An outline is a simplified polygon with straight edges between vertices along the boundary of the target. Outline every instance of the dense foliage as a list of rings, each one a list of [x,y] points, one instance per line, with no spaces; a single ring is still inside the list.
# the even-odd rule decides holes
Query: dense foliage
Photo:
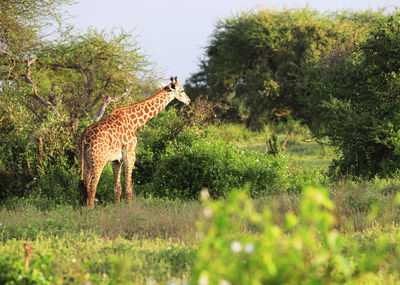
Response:
[[[400,46],[400,13],[382,20],[377,23],[364,42],[357,45],[350,45],[343,47],[341,51],[334,51],[325,58],[316,62],[304,70],[303,74],[306,79],[303,83],[307,96],[304,102],[308,106],[308,112],[313,121],[318,123],[318,127],[314,130],[318,137],[329,137],[331,143],[341,151],[342,157],[332,166],[332,171],[338,174],[348,174],[355,176],[372,177],[376,175],[386,176],[393,175],[400,167],[399,137],[400,133]]]
[[[295,172],[290,169],[288,159],[284,153],[278,151],[275,155],[248,150],[241,150],[234,144],[226,141],[212,128],[205,128],[195,124],[182,128],[182,120],[175,109],[171,108],[150,121],[146,125],[139,133],[139,142],[137,152],[140,166],[134,170],[133,176],[137,192],[147,196],[192,199],[197,199],[201,189],[207,188],[213,198],[224,197],[232,188],[242,187],[246,184],[250,185],[252,197],[257,197],[269,194],[285,192],[300,192],[303,186],[307,184],[321,185],[326,183],[327,179],[323,178],[321,174],[306,170]]]
[[[124,31],[107,33],[103,31],[89,30],[78,37],[70,27],[59,26],[60,36],[48,41],[41,35],[49,23],[59,20],[63,6],[71,1],[7,1],[0,4],[1,11],[0,58],[0,189],[0,198],[17,195],[24,196],[34,193],[51,197],[57,202],[73,202],[76,198],[75,184],[78,177],[78,168],[75,162],[75,141],[85,126],[109,112],[111,108],[105,109],[109,103],[121,101],[127,103],[148,94],[154,87],[155,77],[152,66],[141,52],[138,44],[132,36]]]
[[[302,80],[301,70],[311,61],[318,60],[335,48],[344,44],[349,40],[357,42],[364,38],[368,26],[382,15],[370,13],[331,15],[321,15],[317,12],[306,9],[282,10],[284,11],[268,10],[252,11],[221,20],[217,24],[206,50],[206,54],[200,65],[200,71],[192,76],[187,84],[188,94],[195,96],[207,94],[210,100],[214,100],[225,104],[226,108],[221,108],[217,111],[223,118],[235,121],[242,121],[252,128],[260,128],[277,115],[291,112],[296,119],[303,119],[307,124],[312,125],[304,113],[308,107],[301,104],[301,100],[305,95],[298,85]]]
[[[68,0],[7,0],[0,4],[0,284],[157,284],[288,284],[398,284],[400,279],[399,178],[384,179],[379,176],[395,176],[400,166],[400,79],[400,15],[368,12],[322,15],[310,10],[265,10],[243,13],[218,22],[199,70],[187,83],[187,93],[196,98],[187,109],[171,106],[138,131],[137,166],[133,175],[137,197],[129,203],[112,204],[113,175],[110,163],[105,167],[98,187],[96,209],[77,208],[79,168],[75,156],[76,138],[86,126],[103,115],[107,115],[115,103],[127,103],[150,93],[157,78],[135,40],[130,34],[90,30],[77,36],[71,27],[58,26],[59,35],[49,43],[43,35],[44,28],[55,28],[48,23],[62,23],[63,5],[73,3]],[[370,181],[330,183],[321,169],[321,162],[325,167],[333,157],[339,157],[331,169],[331,174],[369,177]],[[23,244],[28,241],[32,246],[30,265],[24,263]],[[318,147],[315,142],[306,143],[311,131],[320,142],[332,144],[335,148]],[[245,123],[248,128],[234,124],[211,125],[219,119]],[[270,121],[289,113],[289,118],[263,128]],[[325,185],[330,190],[304,187],[308,185]],[[319,150],[323,153],[316,162],[315,155]]]
[[[332,145],[338,148],[342,156],[332,167],[332,175],[344,175],[368,177],[393,175],[399,167],[398,144],[399,106],[398,100],[399,86],[399,15],[397,11],[391,14],[370,12],[321,15],[308,9],[279,11],[266,10],[244,13],[219,21],[208,45],[205,58],[201,62],[200,71],[192,76],[186,87],[192,96],[208,95],[210,99],[223,103],[215,110],[223,119],[238,122],[246,122],[247,126],[253,128],[262,128],[267,122],[289,114],[293,118],[307,125],[318,139],[327,137]]]
[[[334,212],[335,206],[328,197],[328,192],[324,189],[307,188],[303,193],[303,197],[297,213],[289,212],[285,215],[285,227],[278,226],[274,218],[276,214],[266,207],[260,211],[244,191],[232,191],[226,201],[206,201],[203,210],[203,222],[199,225],[202,237],[193,271],[192,282],[202,284],[354,284],[365,283],[378,284],[398,280],[400,275],[398,259],[399,251],[398,229],[394,230],[393,234],[380,235],[379,239],[369,243],[361,239],[353,239],[338,232],[332,227],[336,223]],[[253,235],[243,234],[250,227],[253,231]]]

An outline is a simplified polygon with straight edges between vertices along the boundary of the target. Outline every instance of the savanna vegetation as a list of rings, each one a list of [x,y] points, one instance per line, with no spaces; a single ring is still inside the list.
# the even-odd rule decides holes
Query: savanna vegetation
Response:
[[[343,12],[323,14],[308,9],[262,10],[244,12],[217,22],[198,70],[185,84],[186,93],[192,97],[191,107],[174,104],[138,130],[137,166],[133,174],[136,198],[130,203],[113,204],[113,176],[110,164],[103,170],[94,210],[80,207],[78,189],[79,169],[75,154],[76,140],[85,127],[110,113],[113,107],[145,98],[159,88],[156,65],[150,62],[133,35],[120,30],[102,31],[92,29],[78,35],[72,27],[63,25],[64,6],[74,4],[68,0],[8,1],[0,2],[0,284],[333,284],[397,284],[400,279],[400,249],[398,224],[400,220],[399,138],[400,58],[400,14],[396,11]]]

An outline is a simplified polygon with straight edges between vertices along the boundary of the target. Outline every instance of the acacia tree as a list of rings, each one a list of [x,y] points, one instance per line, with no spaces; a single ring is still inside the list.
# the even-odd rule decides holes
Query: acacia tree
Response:
[[[64,5],[71,5],[75,0],[2,0],[0,3],[0,49],[4,50],[13,55],[14,58],[23,57],[31,52],[39,42],[41,36],[43,36],[43,29],[50,26],[53,22],[61,21],[62,15],[66,13],[63,9]]]
[[[340,150],[341,156],[332,167],[332,174],[358,176],[369,178],[376,176],[391,176],[400,168],[400,25],[400,12],[385,17],[378,22],[365,41],[356,45],[352,45],[336,50],[326,57],[304,69],[304,89],[308,92],[303,103],[309,106],[309,116],[319,125],[315,134],[319,137],[329,137],[331,144]],[[319,75],[319,82],[313,79]]]
[[[29,10],[31,4],[22,7],[23,12],[14,17],[8,15],[10,19],[20,20],[27,28],[31,28],[31,44],[22,42],[26,34],[19,34],[19,30],[6,29],[6,24],[2,25],[3,34],[15,34],[14,38],[8,38],[2,43],[0,79],[0,174],[13,182],[6,184],[12,193],[19,191],[23,192],[27,183],[39,183],[39,177],[46,177],[58,185],[41,185],[52,191],[58,187],[74,189],[70,184],[74,181],[75,141],[80,130],[95,119],[100,119],[104,112],[108,112],[107,105],[113,102],[122,102],[127,103],[153,88],[153,82],[157,80],[153,65],[148,62],[145,55],[140,52],[140,47],[131,35],[123,31],[118,33],[90,30],[82,35],[74,35],[72,30],[65,29],[61,37],[50,42],[39,37],[41,25],[32,24],[35,15],[40,19],[51,6],[58,12],[59,5],[70,1],[52,1],[32,1],[34,7],[41,8],[40,2],[46,9],[37,13],[32,12],[32,17],[25,17],[25,10]],[[7,15],[13,6],[1,11]],[[54,13],[52,19],[58,15]],[[52,175],[45,175],[55,171]]]
[[[38,55],[38,60],[36,72],[37,81],[41,82],[42,93],[48,94],[49,100],[58,106],[67,117],[71,120],[86,118],[90,120],[101,118],[106,106],[111,102],[116,102],[124,99],[132,101],[130,95],[150,88],[155,79],[152,65],[147,60],[145,55],[141,53],[137,43],[133,40],[131,35],[123,31],[117,34],[113,33],[108,34],[103,31],[90,30],[85,34],[76,36],[72,35],[63,38],[56,43],[48,43],[44,44]]]
[[[300,102],[305,93],[297,84],[302,81],[301,69],[309,63],[322,57],[327,54],[338,45],[347,42],[350,38],[355,37],[355,41],[360,41],[366,33],[369,21],[377,16],[369,12],[362,16],[353,14],[333,15],[321,15],[317,12],[306,9],[282,10],[284,11],[266,10],[245,13],[219,21],[206,49],[206,54],[200,65],[200,71],[192,76],[185,87],[192,96],[207,95],[210,100],[218,101],[225,104],[226,108],[217,110],[222,118],[246,123],[248,127],[259,129],[269,120],[278,116],[290,113],[297,119],[302,119],[306,124],[311,124],[304,115],[304,107]]]

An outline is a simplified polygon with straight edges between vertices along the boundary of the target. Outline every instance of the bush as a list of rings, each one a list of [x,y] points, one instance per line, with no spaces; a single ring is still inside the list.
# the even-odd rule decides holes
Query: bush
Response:
[[[337,50],[328,57],[318,62],[314,62],[308,69],[304,88],[308,89],[307,106],[315,124],[319,126],[315,133],[320,137],[329,137],[332,145],[338,148],[343,156],[332,165],[331,172],[334,176],[350,175],[370,178],[376,176],[386,177],[393,175],[400,166],[399,144],[400,140],[399,114],[400,110],[400,13],[380,21],[371,32],[367,40],[357,45],[351,45],[341,50]],[[321,78],[319,82],[314,81],[315,77]]]
[[[226,133],[226,125],[221,130],[213,126],[204,128],[194,124],[183,127],[176,109],[171,109],[160,114],[146,125],[140,132],[137,156],[141,166],[134,170],[133,179],[135,183],[135,191],[145,196],[151,196],[172,198],[197,199],[201,188],[207,188],[213,198],[223,197],[233,188],[249,184],[252,197],[288,191],[298,194],[305,185],[326,185],[328,181],[319,173],[312,171],[305,170],[294,172],[289,169],[287,155],[281,151],[271,155],[255,151],[241,150],[236,146],[225,139],[233,137]]]
[[[33,261],[30,265],[30,269],[25,269],[24,263],[19,256],[4,256],[0,257],[0,284],[52,284],[52,282],[58,281],[58,278],[53,275],[53,270],[51,266],[52,256],[48,255],[46,256],[41,256]]]
[[[274,222],[274,215],[268,207],[259,212],[254,203],[244,191],[234,191],[230,193],[227,200],[215,201],[206,201],[203,208],[203,221],[199,225],[201,241],[193,269],[191,283],[196,284],[354,284],[367,282],[374,278],[371,284],[388,284],[390,280],[395,280],[399,278],[398,262],[394,261],[399,258],[397,238],[383,234],[376,240],[377,231],[371,233],[370,242],[366,238],[366,234],[360,235],[356,240],[353,235],[349,236],[342,235],[335,230],[334,204],[329,200],[327,191],[323,189],[306,188],[298,213],[286,213],[286,224],[284,230]],[[250,227],[252,232],[244,230]],[[396,229],[394,235],[399,234]]]
[[[291,174],[285,153],[278,153],[274,156],[255,151],[241,150],[233,144],[224,140],[226,136],[221,136],[220,132],[216,127],[202,128],[196,125],[190,125],[185,128],[180,127],[182,123],[175,109],[170,109],[152,120],[140,133],[137,155],[141,166],[136,168],[133,175],[136,191],[145,196],[191,199],[197,199],[199,192],[202,188],[207,188],[213,198],[225,196],[232,188],[239,187],[249,184],[251,189],[251,193],[253,197],[285,191],[300,192],[304,184],[325,184],[326,180],[315,172],[299,171]]]
[[[304,81],[302,71],[307,64],[323,57],[338,45],[343,45],[351,34],[358,41],[364,38],[368,30],[378,18],[382,17],[381,13],[364,12],[360,13],[339,13],[323,15],[306,8],[304,9],[261,9],[244,12],[218,21],[212,34],[198,73],[193,74],[189,79],[185,87],[188,93],[193,97],[207,94],[212,101],[223,103],[216,111],[225,121],[246,123],[248,127],[259,130],[273,120],[277,120],[276,114],[291,113],[295,119],[303,119],[308,124],[306,113],[309,107],[300,103],[308,94],[297,86]],[[312,79],[318,80],[319,74]]]
[[[247,183],[252,184],[252,195],[259,195],[281,191],[285,188],[287,173],[285,159],[281,157],[267,156],[258,152],[242,151],[233,145],[222,140],[211,129],[207,130],[195,125],[188,126],[184,129],[175,109],[170,109],[152,120],[140,134],[138,150],[138,158],[141,166],[134,171],[134,179],[138,193],[160,197],[191,199],[197,199],[199,191],[203,188],[207,188],[213,197],[222,197],[233,187],[239,187]]]
[[[172,198],[197,198],[199,191],[203,188],[209,189],[211,196],[216,197],[225,196],[233,187],[240,187],[249,182],[251,186],[253,196],[282,191],[287,181],[286,161],[282,157],[263,154],[255,151],[242,151],[233,145],[218,138],[211,133],[206,132],[201,134],[196,133],[196,128],[188,130],[177,137],[176,142],[170,144],[157,162],[152,184],[157,191],[156,195],[166,196]]]

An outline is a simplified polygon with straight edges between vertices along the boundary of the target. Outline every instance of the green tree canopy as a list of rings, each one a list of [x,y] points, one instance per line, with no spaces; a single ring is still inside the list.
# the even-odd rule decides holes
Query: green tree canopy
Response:
[[[309,124],[308,118],[303,115],[303,106],[300,98],[304,96],[303,90],[297,84],[302,81],[301,72],[305,65],[324,56],[337,47],[351,40],[357,42],[364,38],[367,33],[367,29],[379,14],[368,13],[360,14],[322,15],[317,12],[306,9],[292,9],[283,11],[269,10],[242,13],[236,16],[221,20],[217,24],[206,50],[206,54],[200,65],[200,71],[192,76],[187,84],[188,94],[195,96],[207,95],[209,99],[224,103],[225,107],[218,111],[224,119],[246,122],[249,127],[260,128],[269,120],[277,115],[291,112],[295,118],[302,119]]]
[[[0,3],[0,49],[6,51],[16,57],[29,54],[36,45],[42,34],[44,28],[49,26],[62,19],[62,14],[66,12],[63,10],[63,6],[72,4],[74,0],[2,0]]]
[[[341,151],[342,157],[337,161],[332,170],[341,174],[368,177],[393,175],[400,167],[400,12],[382,18],[371,30],[366,40],[358,45],[349,45],[342,49],[333,51],[329,56],[314,63],[303,70],[305,95],[303,104],[308,106],[309,117],[318,124],[315,134],[319,137],[327,136],[333,145]],[[318,75],[319,79],[315,80]]]
[[[129,103],[154,89],[154,82],[159,81],[154,71],[154,66],[141,51],[139,44],[131,34],[124,31],[116,32],[107,32],[90,29],[85,33],[77,35],[71,27],[56,27],[60,30],[59,37],[52,36],[52,41],[40,35],[57,23],[64,4],[71,4],[70,0],[55,0],[13,1],[0,2],[0,181],[8,181],[4,187],[14,194],[19,191],[27,191],[27,185],[40,176],[49,179],[44,185],[50,192],[65,188],[66,184],[71,191],[75,188],[70,186],[75,176],[75,140],[82,129],[94,120],[102,117],[105,112],[110,112],[109,104]],[[1,195],[7,195],[7,191],[3,191]],[[52,175],[45,175],[51,171]]]

